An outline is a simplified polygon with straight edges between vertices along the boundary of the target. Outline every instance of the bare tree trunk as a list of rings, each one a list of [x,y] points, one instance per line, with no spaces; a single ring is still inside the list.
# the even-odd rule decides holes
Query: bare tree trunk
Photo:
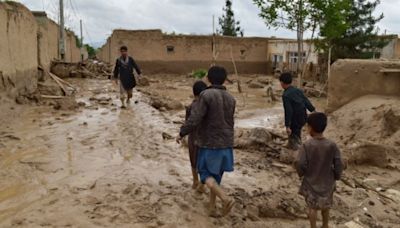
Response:
[[[328,57],[328,63],[327,76],[327,80],[328,82],[331,72],[331,62],[332,56],[331,58],[332,54],[332,47],[330,44],[329,48]]]
[[[298,11],[297,30],[297,37],[298,47],[297,69],[298,83],[298,87],[301,88],[302,86],[302,72],[301,68],[303,53],[303,34],[304,36],[303,21],[302,15],[303,7],[303,1],[301,0],[299,0],[298,4]]]

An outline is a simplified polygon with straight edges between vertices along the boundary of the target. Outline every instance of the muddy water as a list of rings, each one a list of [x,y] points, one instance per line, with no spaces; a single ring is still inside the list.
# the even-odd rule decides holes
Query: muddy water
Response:
[[[0,133],[0,227],[156,227],[160,226],[171,227],[297,227],[306,223],[302,214],[295,220],[291,220],[287,217],[263,220],[253,218],[259,214],[249,209],[267,204],[269,198],[281,199],[283,196],[260,198],[250,196],[264,195],[271,192],[282,192],[299,201],[297,194],[298,179],[292,169],[286,165],[271,166],[264,153],[235,151],[235,172],[226,175],[223,186],[238,202],[231,215],[225,218],[209,218],[205,206],[208,197],[191,191],[191,172],[186,149],[177,145],[173,139],[162,139],[163,131],[174,137],[178,133],[179,124],[174,124],[172,120],[183,120],[184,110],[161,113],[147,104],[148,98],[136,91],[134,95],[139,104],[132,103],[127,110],[120,110],[116,87],[107,80],[70,80],[79,88],[75,98],[86,106],[75,110],[55,110],[47,106],[17,106],[2,114]],[[254,127],[281,128],[282,110],[280,103],[268,104],[262,96],[262,89],[239,95],[233,85],[227,87],[238,99],[237,127],[249,128]],[[144,89],[149,91],[154,89],[162,95],[171,96],[186,103],[190,102],[190,80],[174,80],[167,82],[172,87],[165,89],[163,83]],[[182,90],[178,94],[177,87]]]

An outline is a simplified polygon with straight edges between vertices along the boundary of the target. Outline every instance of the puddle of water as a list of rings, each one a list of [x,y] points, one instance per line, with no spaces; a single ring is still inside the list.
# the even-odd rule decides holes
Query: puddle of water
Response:
[[[276,106],[278,107],[274,107],[266,109],[261,109],[251,110],[251,114],[250,112],[245,113],[245,112],[240,114],[242,115],[238,117],[236,121],[235,126],[241,128],[253,128],[260,127],[270,129],[275,129],[281,125],[283,124],[283,120],[284,112],[283,114],[283,109],[284,108]]]

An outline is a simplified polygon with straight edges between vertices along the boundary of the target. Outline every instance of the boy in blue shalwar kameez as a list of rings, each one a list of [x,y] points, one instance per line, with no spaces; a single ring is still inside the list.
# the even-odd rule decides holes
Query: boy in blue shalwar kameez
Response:
[[[234,130],[234,117],[236,102],[232,95],[228,93],[223,85],[227,77],[227,73],[225,69],[221,67],[215,66],[209,69],[207,78],[212,85],[202,92],[199,97],[198,104],[191,110],[191,114],[181,129],[176,141],[180,142],[182,138],[197,129],[198,135],[196,142],[200,149],[198,153],[197,166],[201,181],[204,184],[210,189],[210,214],[214,216],[216,205],[216,197],[221,198],[223,205],[223,215],[227,215],[234,205],[234,199],[227,196],[220,186],[224,172],[232,172],[234,163],[233,152]]]

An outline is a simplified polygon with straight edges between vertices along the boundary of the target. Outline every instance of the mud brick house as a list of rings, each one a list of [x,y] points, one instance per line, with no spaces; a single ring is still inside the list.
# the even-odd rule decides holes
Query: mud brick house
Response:
[[[291,70],[295,66],[298,59],[296,41],[292,39],[286,39],[259,37],[235,37],[204,35],[171,35],[165,34],[160,30],[114,30],[112,34],[101,48],[98,55],[101,60],[112,63],[119,56],[119,46],[126,45],[139,64],[144,68],[146,73],[187,73],[200,68],[208,68],[212,62],[214,53],[217,64],[224,66],[231,72],[234,70],[232,60],[232,56],[235,61],[239,73],[258,74],[256,73],[264,74],[271,73],[275,68],[285,66],[285,69]],[[304,62],[309,51],[311,51],[308,61],[317,64],[317,55],[313,45],[310,50],[307,42],[304,47],[303,58],[300,60]]]

